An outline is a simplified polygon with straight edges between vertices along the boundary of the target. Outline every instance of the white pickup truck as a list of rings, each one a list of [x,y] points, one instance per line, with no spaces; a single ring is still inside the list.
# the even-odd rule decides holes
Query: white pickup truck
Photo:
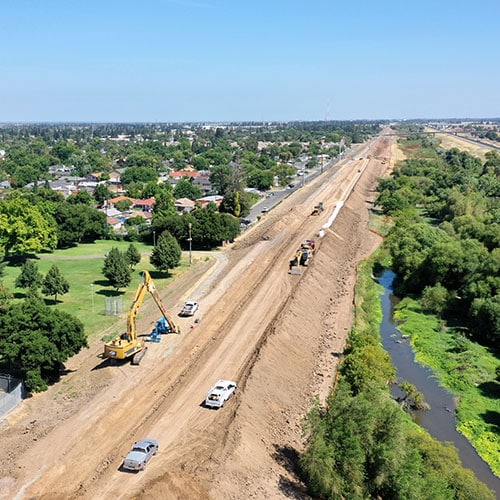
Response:
[[[186,301],[184,305],[179,314],[179,316],[193,316],[199,308],[199,304],[197,302],[193,301]]]

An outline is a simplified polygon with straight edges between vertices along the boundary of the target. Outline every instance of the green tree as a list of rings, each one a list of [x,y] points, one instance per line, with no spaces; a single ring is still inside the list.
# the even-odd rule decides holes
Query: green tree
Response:
[[[42,285],[44,279],[43,275],[39,272],[37,264],[33,260],[29,259],[23,264],[20,274],[17,277],[15,281],[15,286],[20,288],[37,289]]]
[[[400,387],[405,393],[403,400],[404,405],[408,406],[411,408],[420,410],[429,409],[429,404],[425,403],[423,394],[417,390],[417,388],[412,384],[405,380],[406,381],[401,382]]]
[[[176,199],[183,198],[187,198],[191,200],[195,200],[201,198],[203,194],[202,190],[191,182],[189,178],[181,178],[177,183],[174,189],[174,196]]]
[[[254,169],[248,174],[247,178],[248,186],[260,190],[266,190],[272,187],[274,182],[274,174],[270,171],[266,171],[258,169]]]
[[[125,254],[121,252],[117,247],[113,247],[105,258],[102,272],[112,287],[114,287],[117,291],[121,288],[126,287],[131,283],[131,271],[128,260]]]
[[[133,203],[131,200],[127,199],[122,199],[124,200],[120,200],[115,204],[115,208],[121,212],[124,212],[129,210],[133,204]]]
[[[355,394],[372,385],[376,382],[382,387],[396,380],[396,374],[395,369],[392,365],[390,356],[380,345],[368,345],[357,349],[347,357],[342,367],[342,372],[349,382]]]
[[[80,351],[82,347],[88,347],[83,325],[78,319],[66,313],[55,310],[45,305],[39,297],[31,297],[23,301],[13,304],[0,310],[0,366],[0,371],[24,379],[27,389],[32,392],[38,392],[46,389],[48,384],[58,379],[61,365],[71,356]]]
[[[232,174],[232,170],[230,166],[226,165],[218,165],[211,168],[210,181],[213,189],[219,194],[223,195],[231,185]]]
[[[73,194],[72,194],[65,200],[69,203],[77,205],[83,205],[92,206],[94,203],[94,198],[86,191],[78,191],[77,193]]]
[[[106,221],[106,215],[102,212],[92,207],[85,204],[72,204],[65,201],[58,204],[54,212],[54,218],[57,223],[58,248],[65,248],[80,242],[85,241],[90,242],[96,239],[105,237],[109,233],[109,228]]]
[[[165,188],[158,191],[155,197],[154,211],[153,216],[154,217],[157,215],[175,214],[176,212],[175,201],[173,195],[173,190],[170,188]]]
[[[130,154],[127,158],[126,163],[128,168],[147,169],[153,171],[153,172],[159,169],[161,165],[161,162],[156,155],[152,154],[148,151],[142,150],[142,151]]]
[[[77,147],[74,145],[65,141],[59,141],[52,147],[52,154],[59,163],[63,164],[67,164],[68,161],[72,154],[77,153]]]
[[[224,197],[220,206],[220,211],[232,214],[236,217],[240,217],[243,215],[242,211],[242,207],[240,202],[241,194],[240,192],[227,191]]]
[[[93,196],[95,200],[99,205],[103,204],[105,200],[112,198],[112,194],[111,192],[105,184],[98,184],[95,189],[93,195]]]
[[[33,204],[27,199],[22,197],[21,193],[15,192],[11,197],[5,200],[0,200],[0,247],[4,247],[6,254],[24,255],[38,253],[45,249],[53,250],[57,245],[56,225],[54,219],[48,212],[44,212],[42,207]]]
[[[477,329],[482,334],[479,336],[484,338],[488,341],[498,345],[500,344],[500,293],[497,293],[495,296],[487,298],[477,298],[473,300],[471,307],[471,322]]]
[[[11,183],[12,187],[17,188],[24,187],[31,183],[37,183],[40,179],[40,173],[35,167],[27,165],[28,166],[21,166],[17,167],[14,173],[11,178]]]
[[[126,169],[121,176],[121,182],[127,186],[132,183],[137,182],[145,183],[151,181],[157,181],[158,175],[157,170],[149,167],[134,166],[126,168]]]
[[[0,313],[8,308],[9,305],[11,300],[12,300],[13,296],[9,289],[0,283]]]
[[[133,269],[141,260],[141,255],[136,246],[132,244],[131,243],[127,249],[125,254],[131,268]]]
[[[57,301],[57,296],[66,294],[69,290],[70,286],[68,281],[61,274],[59,269],[56,265],[52,265],[45,277],[42,284],[42,293],[47,296],[53,296],[55,301]]]
[[[433,286],[428,286],[424,288],[422,295],[422,304],[425,308],[434,313],[438,314],[442,314],[446,307],[448,296],[448,290],[444,287],[438,282]]]
[[[169,269],[172,269],[179,265],[181,257],[181,248],[177,240],[167,231],[163,231],[159,237],[150,257],[151,264],[157,269],[161,271],[168,272]]]

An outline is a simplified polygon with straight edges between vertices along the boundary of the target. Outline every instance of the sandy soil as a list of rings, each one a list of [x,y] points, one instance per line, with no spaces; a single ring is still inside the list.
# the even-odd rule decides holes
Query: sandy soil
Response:
[[[166,290],[160,291],[167,308],[174,312],[188,296],[201,301],[200,321],[196,326],[191,318],[179,319],[183,334],[164,336],[160,344],[151,344],[141,366],[110,365],[99,358],[103,345],[97,341],[69,362],[67,375],[47,392],[26,400],[1,423],[0,434],[2,444],[0,498],[66,499],[71,498],[184,498],[306,498],[305,488],[296,474],[298,454],[304,449],[301,422],[315,396],[325,400],[352,321],[352,305],[357,263],[377,247],[380,238],[368,230],[368,218],[376,181],[388,165],[381,165],[381,158],[391,158],[391,138],[381,137],[361,147],[353,158],[346,157],[343,162],[291,195],[234,243],[212,259],[198,259],[192,269]],[[145,471],[134,475],[121,470],[121,462],[134,441],[146,436],[156,437],[160,444],[160,453],[152,459]],[[208,410],[201,405],[207,390],[219,377],[238,381],[238,393],[222,410]],[[301,241],[315,237],[318,249],[311,263],[300,276],[288,274],[288,263]],[[141,311],[138,331],[149,331],[159,314],[149,302]],[[346,202],[322,240],[316,234],[327,222],[339,201]],[[326,210],[318,216],[310,216],[312,209],[321,200]]]

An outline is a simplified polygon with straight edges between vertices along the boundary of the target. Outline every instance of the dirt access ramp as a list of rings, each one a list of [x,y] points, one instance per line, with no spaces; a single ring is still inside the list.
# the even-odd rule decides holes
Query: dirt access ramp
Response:
[[[379,243],[368,230],[367,219],[376,179],[384,170],[378,157],[389,157],[388,139],[379,139],[356,154],[365,159],[351,158],[293,194],[225,252],[229,262],[210,275],[210,285],[199,283],[203,316],[198,326],[178,336],[170,336],[151,348],[140,367],[125,365],[86,370],[96,360],[89,354],[72,376],[72,384],[92,378],[96,386],[68,403],[67,411],[58,415],[54,408],[55,390],[36,398],[44,403],[31,408],[52,411],[55,424],[30,442],[26,435],[18,436],[21,452],[9,456],[8,473],[0,482],[5,498],[206,498],[280,497],[288,488],[302,490],[293,470],[295,454],[302,449],[300,422],[315,394],[325,397],[351,321],[352,297],[357,262]],[[288,263],[300,242],[315,235],[357,175],[359,180],[332,227],[328,229],[308,270],[300,276],[288,275]],[[159,439],[160,452],[141,474],[129,474],[120,470],[121,462],[133,441],[147,435]],[[223,410],[210,411],[200,405],[209,387],[218,378],[236,379],[240,387],[236,396]],[[316,218],[309,215],[317,201],[323,201],[326,211]],[[43,415],[18,415],[17,424],[33,421]],[[165,300],[175,305],[181,298],[180,289]]]

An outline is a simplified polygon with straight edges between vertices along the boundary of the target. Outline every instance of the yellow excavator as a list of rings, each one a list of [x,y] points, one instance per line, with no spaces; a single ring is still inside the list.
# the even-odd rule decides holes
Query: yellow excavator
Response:
[[[151,294],[168,324],[169,331],[175,333],[180,334],[180,329],[174,322],[172,318],[163,305],[160,298],[155,285],[148,271],[143,271],[143,280],[138,288],[132,305],[127,317],[127,331],[104,345],[104,358],[109,359],[116,359],[120,360],[132,358],[132,364],[138,365],[144,356],[147,348],[144,339],[138,339],[135,321],[135,319],[147,291]]]

